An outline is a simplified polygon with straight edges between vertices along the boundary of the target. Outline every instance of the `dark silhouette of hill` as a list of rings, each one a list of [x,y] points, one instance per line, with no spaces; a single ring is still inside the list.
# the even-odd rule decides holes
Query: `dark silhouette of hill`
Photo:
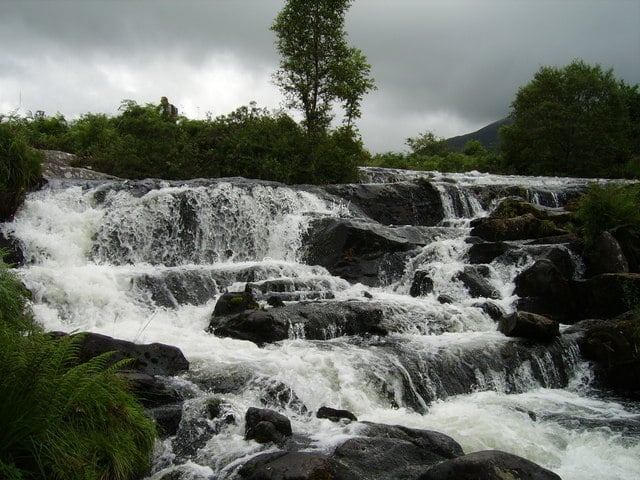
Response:
[[[463,135],[453,137],[446,139],[446,143],[449,148],[454,151],[461,151],[469,140],[478,140],[486,149],[498,151],[499,145],[499,128],[505,125],[511,124],[511,120],[507,117],[492,123],[474,132]]]

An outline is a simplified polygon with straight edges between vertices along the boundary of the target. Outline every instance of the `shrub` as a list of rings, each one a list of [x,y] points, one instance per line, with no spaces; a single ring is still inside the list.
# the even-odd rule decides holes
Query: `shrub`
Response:
[[[636,184],[619,186],[613,185],[602,186],[594,183],[588,189],[587,193],[580,198],[575,215],[581,226],[581,230],[584,237],[586,250],[589,250],[599,235],[606,231],[610,232],[620,244],[626,256],[632,271],[637,271],[640,263],[640,204],[640,185]]]
[[[43,154],[31,148],[26,139],[24,127],[11,119],[9,122],[0,122],[0,221],[5,221],[11,218],[24,199],[27,191],[39,182],[41,175],[41,165],[43,158]]]

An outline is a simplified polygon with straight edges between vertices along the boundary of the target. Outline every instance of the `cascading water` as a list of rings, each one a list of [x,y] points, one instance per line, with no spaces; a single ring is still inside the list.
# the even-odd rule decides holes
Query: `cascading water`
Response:
[[[27,260],[18,272],[33,294],[33,311],[48,330],[87,330],[141,343],[162,342],[178,346],[191,362],[190,373],[172,380],[186,397],[181,430],[158,446],[153,480],[177,469],[187,478],[234,478],[236,470],[253,455],[271,448],[245,439],[242,419],[248,407],[265,406],[285,413],[308,449],[326,452],[355,433],[356,426],[319,420],[313,413],[323,405],[350,410],[361,420],[441,431],[459,441],[467,453],[490,448],[508,451],[532,460],[568,479],[632,478],[640,469],[640,409],[596,394],[589,387],[590,369],[580,358],[575,342],[568,334],[548,347],[532,347],[497,333],[487,304],[509,313],[513,308],[513,277],[532,262],[525,250],[521,262],[493,262],[482,269],[488,290],[485,296],[471,296],[460,276],[470,272],[466,257],[470,218],[486,215],[497,198],[517,194],[548,207],[557,207],[584,187],[584,181],[491,176],[478,174],[450,175],[369,169],[363,173],[370,182],[404,181],[426,176],[441,193],[445,216],[441,224],[425,229],[425,246],[409,255],[401,275],[376,287],[348,283],[319,266],[303,264],[304,236],[312,219],[322,217],[353,217],[359,214],[316,189],[312,191],[238,179],[177,184],[145,182],[74,183],[52,181],[45,190],[30,194],[14,222],[1,225],[5,233],[19,240]],[[260,348],[252,343],[205,333],[215,302],[225,290],[241,291],[248,282],[258,288],[277,284],[286,303],[312,297],[331,303],[349,299],[381,305],[388,336],[346,337],[329,330],[325,340],[310,340],[292,329],[289,339]],[[235,421],[218,424],[202,416],[207,401],[216,397]],[[417,272],[423,272],[432,283],[416,297],[409,295]]]

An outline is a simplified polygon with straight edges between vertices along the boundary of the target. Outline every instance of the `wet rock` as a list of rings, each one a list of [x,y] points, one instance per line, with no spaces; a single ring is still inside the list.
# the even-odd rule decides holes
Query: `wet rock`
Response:
[[[172,376],[188,371],[189,363],[180,350],[174,346],[159,343],[145,344],[138,344],[95,333],[82,333],[82,340],[80,345],[79,360],[83,362],[107,352],[115,352],[109,362],[114,363],[123,359],[132,359],[133,363],[127,367],[148,375]]]
[[[504,254],[509,251],[511,247],[507,243],[501,242],[485,242],[474,244],[470,247],[466,255],[470,264],[489,264],[496,258]]]
[[[345,472],[340,473],[343,468],[326,455],[308,452],[289,452],[282,451],[278,452],[268,453],[259,455],[251,459],[240,468],[238,472],[241,478],[249,480],[346,480],[356,478]]]
[[[394,228],[360,220],[333,218],[322,218],[312,221],[304,242],[306,246],[305,262],[312,265],[321,265],[334,275],[339,276],[352,283],[360,283],[370,286],[378,286],[402,274],[408,252],[424,244],[424,237],[419,230],[407,228]]]
[[[357,421],[357,417],[352,413],[346,410],[336,409],[329,407],[323,406],[318,409],[316,413],[316,418],[328,419],[334,422],[339,422],[342,418],[350,421]]]
[[[569,316],[575,311],[574,298],[571,284],[554,263],[547,259],[539,259],[533,265],[516,277],[515,282],[516,287],[514,292],[525,300],[518,303],[518,309],[529,311],[567,322]]]
[[[481,265],[464,266],[464,270],[456,274],[455,278],[464,284],[468,291],[470,296],[474,298],[482,297],[487,298],[496,299],[500,298],[500,294],[490,283],[486,278],[489,274],[489,270],[488,267]]]
[[[25,257],[19,244],[16,240],[5,234],[4,231],[0,230],[0,251],[5,251],[6,253],[2,259],[6,264],[15,267],[23,265],[25,261]]]
[[[593,245],[589,248],[586,256],[589,272],[592,275],[607,273],[629,273],[629,265],[620,245],[614,236],[608,232],[603,232],[595,241]]]
[[[499,305],[494,302],[490,301],[485,301],[481,303],[474,304],[489,316],[492,320],[497,321],[501,320],[506,314],[505,310]]]
[[[267,443],[272,442],[278,444],[282,443],[286,438],[292,436],[292,430],[290,421],[287,417],[273,410],[250,407],[247,411],[245,417],[245,440],[254,440],[260,443]]]
[[[498,327],[499,331],[509,337],[521,337],[532,340],[546,342],[550,341],[559,336],[559,323],[541,315],[527,312],[515,312],[500,320]]]
[[[561,480],[558,475],[528,460],[518,456],[497,450],[476,452],[440,463],[432,467],[419,477],[419,480],[457,480],[461,479],[490,480]]]
[[[226,292],[218,300],[214,308],[213,315],[214,317],[218,317],[228,315],[238,314],[250,309],[258,309],[259,305],[251,292]]]
[[[430,276],[429,272],[421,270],[415,272],[413,280],[409,292],[412,297],[417,297],[427,295],[432,292],[434,288],[434,284],[433,280]]]
[[[177,404],[164,405],[148,409],[147,412],[155,422],[157,431],[160,438],[166,438],[174,435],[177,433],[182,417],[182,404],[176,403]]]
[[[444,217],[442,202],[439,191],[429,182],[425,180],[418,180],[409,182],[387,183],[336,185],[326,186],[324,190],[342,198],[359,209],[363,213],[379,223],[387,225],[416,225],[433,226],[438,224]]]
[[[501,241],[533,239],[538,238],[566,234],[568,231],[558,228],[555,224],[549,220],[541,220],[530,213],[512,218],[495,218],[487,217],[477,219],[471,222],[472,228],[471,235],[478,236],[486,240],[494,242]]]
[[[607,387],[616,389],[622,393],[630,394],[635,398],[640,398],[640,355],[637,350],[640,343],[640,311],[630,311],[615,319],[609,320],[587,320],[579,323],[571,328],[584,332],[579,342],[582,354],[588,359],[594,361],[596,368],[596,375],[599,381]]]
[[[501,201],[491,212],[489,216],[492,218],[499,218],[506,219],[521,216],[526,214],[530,214],[539,219],[546,218],[545,212],[529,202],[519,197],[507,197]]]
[[[170,404],[182,403],[182,395],[174,389],[169,387],[166,383],[153,376],[144,373],[133,371],[126,371],[117,373],[122,377],[127,379],[136,398],[146,407],[152,408]]]
[[[227,316],[213,316],[207,330],[217,336],[224,337],[229,337],[237,339],[250,341],[260,346],[269,343],[280,341],[288,338],[288,325],[276,318],[268,312],[260,310],[245,310],[239,314]]]
[[[444,458],[454,458],[464,454],[463,450],[459,443],[452,438],[446,435],[436,431],[411,428],[399,425],[391,425],[369,422],[361,422],[362,428],[358,433],[369,437],[375,437],[394,438],[410,442],[419,447],[432,452]]]
[[[374,437],[356,437],[348,440],[339,445],[331,457],[346,467],[352,478],[362,480],[391,480],[415,478],[429,466],[444,461],[443,457],[410,441],[396,438]]]
[[[640,273],[622,273],[614,274],[605,274],[597,275],[584,282],[573,283],[576,295],[580,300],[580,306],[582,310],[582,318],[613,318],[631,309],[636,308],[640,305]]]

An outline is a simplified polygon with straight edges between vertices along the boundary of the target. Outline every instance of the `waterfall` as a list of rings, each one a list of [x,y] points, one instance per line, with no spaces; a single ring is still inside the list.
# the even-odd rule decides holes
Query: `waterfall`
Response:
[[[524,456],[558,473],[564,479],[632,478],[640,468],[640,432],[620,427],[638,422],[640,410],[594,391],[590,383],[590,367],[580,357],[575,338],[567,334],[548,345],[534,345],[498,334],[490,309],[513,312],[513,278],[533,261],[524,246],[521,261],[474,266],[467,263],[469,220],[486,215],[500,198],[517,194],[546,207],[559,208],[585,188],[585,180],[497,176],[477,173],[451,174],[364,169],[362,178],[370,183],[406,182],[420,177],[432,183],[441,196],[444,213],[441,224],[419,227],[420,247],[401,251],[402,272],[373,288],[334,276],[324,266],[304,264],[305,241],[314,220],[326,218],[374,222],[321,190],[237,179],[207,180],[188,182],[50,182],[45,189],[30,193],[13,222],[0,225],[3,233],[18,240],[27,261],[17,272],[33,294],[33,310],[37,320],[50,330],[87,330],[141,343],[161,342],[179,346],[192,364],[188,374],[167,380],[184,395],[183,419],[178,433],[158,445],[151,479],[158,480],[175,469],[186,473],[183,478],[233,479],[242,462],[269,448],[244,439],[243,416],[249,406],[265,406],[286,414],[309,451],[327,452],[356,433],[353,426],[317,419],[314,412],[323,405],[350,410],[361,420],[439,430],[460,442],[466,452],[495,448]],[[292,325],[288,339],[261,347],[247,341],[218,337],[206,331],[215,302],[225,291],[244,291],[248,286],[259,295],[261,306],[269,312],[266,296],[275,295],[289,305],[306,302],[330,308],[345,303],[372,307],[388,335],[341,336],[339,325],[330,324],[323,339],[309,339],[299,325]],[[231,421],[218,424],[203,417],[206,402],[219,398]],[[488,288],[486,295],[471,295],[463,275],[479,273]],[[429,289],[412,296],[415,278],[428,278]],[[401,227],[388,226],[389,231],[404,233]]]

